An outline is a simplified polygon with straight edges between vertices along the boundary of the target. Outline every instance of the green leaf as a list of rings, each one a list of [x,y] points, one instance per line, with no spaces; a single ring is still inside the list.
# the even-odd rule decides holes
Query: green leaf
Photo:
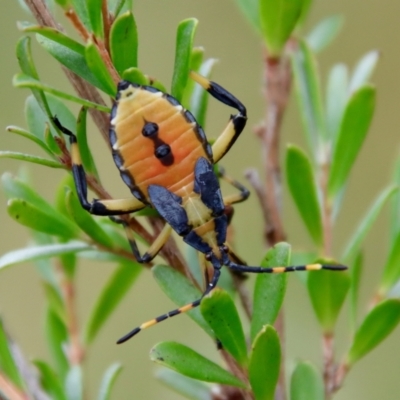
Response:
[[[383,271],[383,275],[380,283],[379,292],[380,296],[385,296],[391,288],[400,278],[400,232],[399,232],[392,243]]]
[[[198,72],[200,68],[203,61],[204,53],[204,47],[193,47],[191,52],[189,70]],[[183,97],[181,103],[185,109],[190,109],[192,112],[190,105],[190,100],[192,96],[195,86],[195,81],[192,79],[188,79],[184,92]]]
[[[23,262],[31,261],[39,259],[52,257],[67,253],[74,253],[86,250],[91,250],[92,247],[83,242],[75,241],[71,241],[67,243],[36,246],[29,247],[16,250],[6,253],[0,257],[0,269],[4,268]]]
[[[198,22],[196,19],[192,18],[181,21],[178,26],[176,40],[175,60],[173,76],[172,80],[171,93],[178,101],[181,101],[183,96],[188,78],[190,64],[190,60],[195,32]]]
[[[95,36],[100,37],[98,38],[103,38],[103,28],[102,5],[102,0],[86,0],[88,15],[91,27],[91,29]]]
[[[237,4],[239,8],[250,23],[255,30],[259,31],[261,30],[260,23],[261,25],[260,19],[259,4],[259,0],[236,0],[236,4]]]
[[[350,287],[351,311],[351,318],[353,326],[353,331],[357,325],[357,310],[359,294],[359,290],[362,270],[363,266],[363,255],[360,251],[355,258],[355,260],[350,269],[351,284]]]
[[[98,397],[97,396],[97,400],[110,400],[111,398],[111,392],[117,378],[122,370],[122,366],[118,363],[114,363],[109,367],[108,368],[105,372],[102,379]]]
[[[90,70],[93,74],[103,86],[102,90],[110,96],[114,97],[116,93],[116,85],[113,80],[109,72],[97,47],[93,42],[89,41],[85,48],[85,58],[88,66]]]
[[[52,399],[57,400],[67,400],[67,398],[65,397],[62,385],[57,374],[50,365],[43,361],[39,360],[33,360],[33,363],[39,371],[40,375],[40,381],[41,385],[51,397]]]
[[[51,156],[52,156],[52,152],[48,146],[41,140],[36,136],[30,132],[22,128],[15,126],[7,126],[6,129],[7,131],[21,136],[29,140],[30,140],[42,148],[45,152]],[[20,154],[22,153],[18,153],[16,154]]]
[[[287,274],[257,274],[253,298],[253,314],[251,322],[251,340],[254,341],[255,337],[263,328],[267,324],[272,325],[275,321],[283,301],[286,290],[287,282]],[[290,256],[290,246],[286,243],[279,243],[267,252],[261,263],[261,267],[286,266],[289,264]]]
[[[322,246],[323,239],[322,224],[322,219],[313,169],[311,162],[303,150],[293,145],[289,145],[287,149],[286,162],[286,170],[287,182],[292,196],[299,212],[312,238],[317,246]]]
[[[360,359],[373,349],[387,337],[400,321],[400,300],[396,299],[389,299],[382,302],[373,308],[366,317],[356,333],[353,343],[347,357],[347,362],[350,366]]]
[[[175,342],[162,342],[153,347],[150,353],[150,359],[155,362],[189,377],[202,381],[218,383],[242,388],[246,388],[246,385],[236,377],[213,362],[204,357],[188,347]]]
[[[8,341],[7,334],[4,327],[3,321],[0,318],[0,368],[3,374],[14,384],[20,389],[24,389],[24,383],[14,359],[11,348]]]
[[[248,371],[250,383],[256,400],[273,400],[274,398],[275,388],[278,381],[280,368],[281,356],[281,352],[278,334],[272,326],[266,325],[258,334],[253,342]]]
[[[115,67],[119,74],[122,75],[125,70],[134,67],[138,67],[138,35],[136,23],[133,14],[129,11],[117,17],[112,26],[110,34],[110,47],[112,60]]]
[[[375,201],[372,206],[368,211],[364,218],[362,218],[361,222],[350,240],[345,250],[344,250],[342,258],[345,263],[352,263],[352,262],[361,248],[364,240],[367,234],[376,220],[380,212],[385,204],[394,194],[398,192],[398,187],[394,186],[390,186],[383,191],[378,197]]]
[[[88,345],[93,342],[102,327],[128,291],[139,275],[144,268],[137,263],[126,261],[121,263],[113,273],[102,290],[91,312],[85,328],[85,341]]]
[[[48,306],[49,306],[63,323],[66,324],[67,320],[67,316],[66,309],[64,302],[59,292],[56,287],[52,285],[47,283],[43,283],[44,289],[46,296]]]
[[[218,288],[213,290],[210,294],[203,298],[200,306],[202,314],[205,319],[214,331],[215,335],[222,344],[224,349],[226,349],[241,366],[245,366],[247,362],[247,352],[245,338],[241,322],[237,310],[233,301],[229,294]]]
[[[338,136],[336,145],[333,151],[332,160],[328,184],[328,191],[329,197],[333,198],[342,187],[347,179],[352,166],[364,141],[371,122],[375,106],[375,89],[371,86],[363,86],[353,93],[346,107]]]
[[[321,374],[317,370],[311,363],[307,362],[299,362],[296,366],[291,377],[290,388],[290,400],[325,400],[324,385]]]
[[[398,232],[400,232],[400,193],[398,190],[391,200],[390,221],[390,241],[393,242],[396,237]],[[400,157],[398,157],[395,163],[392,180],[394,184],[400,187]]]
[[[122,74],[122,78],[131,82],[136,83],[140,85],[149,85],[149,82],[147,78],[141,70],[135,67],[133,67],[125,70]]]
[[[87,1],[77,0],[69,0],[70,4],[71,4],[72,8],[78,16],[80,20],[88,31],[92,30],[91,29],[90,21],[87,6]]]
[[[65,166],[59,162],[28,154],[18,152],[10,151],[0,151],[0,158],[6,158],[19,160],[46,166],[52,168],[58,168],[65,169]]]
[[[368,83],[371,76],[375,69],[377,63],[380,57],[380,52],[376,51],[371,51],[366,54],[358,63],[355,68],[350,81],[349,88],[349,92],[352,93]]]
[[[279,57],[285,45],[296,25],[302,12],[303,2],[302,0],[259,0],[259,9],[261,24],[261,30],[268,52],[269,57]]]
[[[315,313],[325,334],[330,334],[333,330],[340,310],[345,299],[350,286],[350,278],[347,272],[341,272],[323,271],[310,272],[308,277],[307,284],[309,293]]]
[[[298,101],[305,132],[307,137],[310,148],[315,156],[321,138],[326,138],[326,133],[325,124],[323,112],[323,108],[321,96],[320,81],[317,62],[315,57],[311,50],[304,41],[300,41],[297,49],[292,55],[292,62]]]
[[[151,269],[155,279],[161,288],[172,301],[180,307],[190,303],[202,297],[202,292],[198,289],[185,277],[180,273],[170,267],[162,265],[157,265]],[[204,319],[198,307],[186,313],[213,338],[215,336],[207,323]]]
[[[73,365],[70,369],[67,374],[65,381],[65,390],[68,400],[83,400],[83,392],[82,371],[81,366],[77,365]]]
[[[178,373],[174,371],[164,368],[160,368],[156,373],[156,378],[164,384],[186,398],[193,400],[212,400],[212,396],[210,388],[205,384],[196,380],[189,378]]]
[[[326,18],[319,23],[308,35],[306,39],[307,43],[315,52],[319,52],[328,46],[336,37],[340,31],[343,25],[344,20],[343,16],[339,15],[333,15]]]

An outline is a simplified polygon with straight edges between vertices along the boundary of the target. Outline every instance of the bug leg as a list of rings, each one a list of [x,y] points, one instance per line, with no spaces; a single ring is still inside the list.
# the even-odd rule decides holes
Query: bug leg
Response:
[[[213,276],[211,282],[208,284],[206,289],[200,298],[190,303],[169,312],[165,314],[161,315],[142,324],[131,331],[118,340],[116,344],[121,344],[125,342],[137,334],[142,330],[150,327],[169,318],[186,312],[191,310],[200,305],[202,298],[211,292],[216,286],[220,276],[221,268],[215,268]]]
[[[220,85],[207,79],[193,71],[190,72],[190,77],[199,84],[215,98],[225,104],[238,110],[237,115],[232,115],[228,124],[225,129],[216,140],[212,146],[214,163],[218,162],[229,150],[243,130],[247,121],[247,114],[245,106],[234,96]]]
[[[228,175],[226,173],[224,168],[218,165],[218,171],[217,173],[220,178],[224,180],[235,188],[239,191],[239,193],[228,195],[223,198],[224,205],[227,206],[245,201],[250,195],[249,190],[243,185]]]

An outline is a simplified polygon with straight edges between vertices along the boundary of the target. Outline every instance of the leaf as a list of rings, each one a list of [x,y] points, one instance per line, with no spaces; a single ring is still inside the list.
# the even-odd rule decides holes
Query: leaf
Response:
[[[131,82],[136,83],[140,85],[148,85],[149,83],[148,79],[140,69],[133,67],[131,68],[126,69],[128,70],[123,71],[122,78]]]
[[[7,126],[6,129],[7,131],[21,136],[29,140],[30,140],[42,148],[45,152],[51,156],[52,156],[52,152],[46,144],[36,136],[30,132],[22,128],[15,126]],[[22,153],[18,153],[16,154],[20,154]]]
[[[76,14],[78,15],[79,19],[83,24],[88,31],[92,30],[91,29],[90,21],[88,13],[87,2],[88,1],[74,0],[69,0],[70,5]]]
[[[322,246],[323,239],[322,224],[322,219],[315,180],[314,173],[311,162],[303,150],[293,145],[287,146],[286,163],[286,170],[287,182],[292,196],[299,212],[312,238],[317,246]]]
[[[356,333],[350,350],[347,356],[347,362],[350,367],[353,364],[373,349],[387,337],[400,321],[400,300],[396,299],[387,299],[376,306],[370,311]]]
[[[36,260],[39,259],[52,257],[67,253],[74,253],[86,250],[92,249],[92,247],[83,242],[75,241],[70,241],[70,242],[59,244],[55,244],[29,247],[16,250],[6,253],[0,257],[0,269],[14,265],[18,263]]]
[[[110,400],[111,398],[111,392],[117,378],[122,370],[122,366],[118,363],[114,363],[106,370],[103,376],[97,400]]]
[[[178,26],[176,39],[175,60],[171,89],[171,95],[181,102],[183,96],[189,73],[190,60],[195,32],[198,23],[197,19],[192,18],[181,21]]]
[[[49,364],[43,361],[39,360],[33,360],[33,363],[39,371],[40,375],[40,380],[41,386],[45,389],[48,394],[50,394],[52,399],[57,400],[67,400],[64,394],[64,391],[61,383],[59,377]]]
[[[377,63],[380,57],[380,53],[375,50],[367,53],[358,63],[355,68],[350,81],[349,88],[349,92],[352,93],[368,83],[371,76],[375,69]]]
[[[361,221],[352,237],[349,241],[347,246],[343,253],[342,259],[343,259],[345,263],[351,263],[358,253],[367,234],[376,220],[380,212],[385,204],[394,194],[398,192],[398,187],[394,186],[390,186],[383,191],[378,197],[375,201],[372,206],[368,211],[365,216]]]
[[[308,277],[307,284],[310,297],[314,310],[321,326],[325,334],[331,334],[333,330],[339,313],[345,299],[350,286],[350,278],[347,272],[335,272],[321,270],[323,271],[311,272]]]
[[[260,0],[236,0],[236,2],[239,8],[250,23],[255,30],[259,31],[261,30],[260,24],[259,1]]]
[[[263,37],[267,48],[269,57],[275,58],[279,57],[285,45],[296,25],[302,12],[303,2],[302,0],[259,0],[259,7],[261,31]]]
[[[85,328],[85,341],[88,345],[93,342],[102,327],[136,280],[143,268],[140,264],[129,261],[121,262],[108,280],[106,284],[102,289],[91,312]]]
[[[230,373],[211,361],[184,345],[174,342],[161,342],[152,348],[150,355],[150,359],[155,362],[189,377],[202,381],[218,383],[242,388],[246,388],[246,385]]]
[[[43,283],[44,290],[46,295],[47,303],[48,305],[62,322],[66,325],[67,319],[67,314],[65,305],[63,300],[59,292],[56,287],[52,285],[47,283]]]
[[[112,26],[110,34],[110,47],[112,60],[115,67],[119,74],[122,75],[124,71],[130,68],[138,66],[138,35],[136,23],[133,14],[129,11],[117,17]]]
[[[390,220],[390,240],[392,243],[395,239],[398,232],[400,232],[400,193],[398,190],[393,197],[391,201]],[[395,163],[392,180],[394,184],[400,187],[400,158],[398,157]]]
[[[248,371],[250,383],[256,400],[273,400],[274,398],[275,388],[278,381],[280,368],[281,356],[281,352],[279,338],[275,330],[272,326],[266,325],[258,334],[253,342]]]
[[[202,314],[205,319],[214,331],[215,335],[222,344],[223,348],[227,350],[241,366],[245,366],[247,362],[247,352],[245,338],[241,322],[237,310],[233,301],[229,294],[218,288],[213,290],[210,294],[203,298],[200,306]]]
[[[156,281],[166,295],[176,304],[180,307],[190,303],[202,297],[202,294],[187,278],[172,268],[164,265],[157,265],[151,269]],[[214,337],[212,330],[204,319],[198,307],[186,313],[191,318],[212,337]]]
[[[93,32],[96,37],[102,38],[104,37],[103,32],[103,27],[102,4],[102,0],[86,0],[86,6],[91,27],[91,31]]]
[[[375,106],[375,89],[371,86],[363,86],[353,93],[346,107],[335,147],[333,151],[332,160],[328,184],[328,195],[332,199],[342,187],[347,179],[352,166],[355,160],[367,134],[372,118]]]
[[[351,317],[353,325],[353,331],[357,325],[357,310],[359,294],[359,289],[363,264],[363,253],[359,252],[354,261],[350,269],[350,274],[351,281],[350,288],[351,310]]]
[[[65,390],[68,400],[83,400],[83,389],[82,374],[82,370],[80,365],[73,365],[69,370],[66,377],[65,382]]]
[[[333,15],[326,18],[319,23],[317,25],[307,36],[306,40],[308,44],[313,51],[318,52],[322,50],[328,46],[336,37],[340,31],[343,25],[344,19],[342,15]]]
[[[379,293],[383,298],[392,287],[400,278],[400,231],[392,242],[390,250],[383,269],[383,276],[382,276],[379,288]]]
[[[204,47],[193,47],[191,52],[189,70],[199,72],[199,70],[203,61],[204,53]],[[190,100],[193,94],[194,89],[196,85],[194,79],[188,79],[185,88],[181,103],[185,109],[189,109],[193,114],[193,111],[190,105]]]
[[[47,159],[41,157],[23,153],[11,151],[0,151],[0,158],[6,158],[19,160],[46,166],[52,168],[58,168],[65,169],[65,166],[59,162]]]
[[[325,400],[324,385],[321,374],[317,370],[311,363],[302,361],[298,363],[295,368],[291,377],[290,388],[290,400]]]
[[[174,371],[164,368],[160,368],[156,373],[156,378],[164,384],[186,398],[193,400],[212,400],[212,396],[210,388],[205,384],[196,380],[189,378],[178,373]]]
[[[307,137],[310,148],[315,156],[321,138],[326,138],[326,133],[322,102],[321,96],[320,81],[317,62],[315,57],[311,50],[304,41],[300,41],[298,48],[292,55],[292,63],[295,80],[297,96],[298,101],[305,132]]]
[[[257,335],[263,328],[266,324],[272,325],[275,321],[283,301],[286,290],[287,282],[287,274],[257,274],[253,298],[253,314],[251,322],[251,339],[253,342]],[[286,243],[277,243],[272,249],[268,250],[261,263],[261,267],[286,266],[289,264],[290,256],[290,246]]]

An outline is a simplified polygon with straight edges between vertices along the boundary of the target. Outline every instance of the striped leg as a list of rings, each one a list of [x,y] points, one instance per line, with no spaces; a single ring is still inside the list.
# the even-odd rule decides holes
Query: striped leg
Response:
[[[236,109],[239,111],[237,115],[232,116],[227,126],[220,136],[216,140],[212,146],[214,163],[218,162],[229,150],[243,130],[247,121],[247,114],[245,106],[235,97],[225,89],[216,83],[209,80],[193,71],[190,72],[190,77],[199,84],[215,98],[223,103]]]
[[[227,206],[245,201],[251,195],[248,189],[240,183],[228,175],[226,173],[224,168],[218,165],[218,176],[237,189],[239,193],[228,195],[223,198],[224,205]]]

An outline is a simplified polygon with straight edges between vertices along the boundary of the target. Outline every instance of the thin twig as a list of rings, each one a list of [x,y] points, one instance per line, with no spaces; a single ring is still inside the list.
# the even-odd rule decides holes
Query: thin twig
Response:
[[[29,396],[23,392],[18,388],[8,379],[1,373],[0,374],[0,387],[1,389],[0,398],[2,397],[1,394],[2,392],[4,395],[6,400],[29,400]]]

